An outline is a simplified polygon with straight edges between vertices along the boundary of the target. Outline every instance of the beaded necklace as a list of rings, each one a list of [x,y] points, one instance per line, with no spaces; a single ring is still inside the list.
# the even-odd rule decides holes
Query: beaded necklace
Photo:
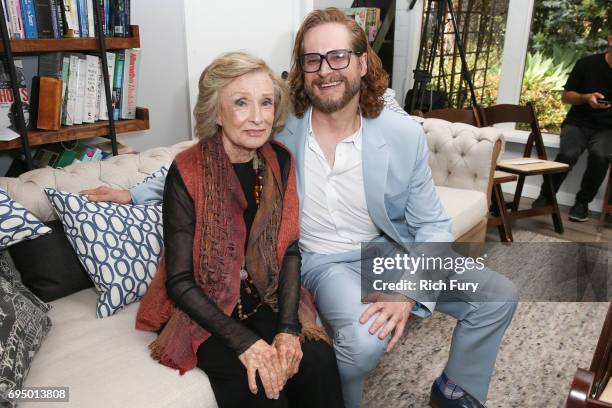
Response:
[[[259,153],[257,151],[253,159],[253,168],[255,172],[255,183],[253,191],[253,195],[257,208],[261,201],[261,195],[263,191],[264,173],[265,162],[259,157]],[[246,260],[244,260],[240,272],[241,284],[241,288],[244,288],[245,292],[249,295],[253,293],[251,288],[255,288],[254,283],[246,269]],[[263,304],[260,299],[256,307],[251,312],[245,313],[243,311],[243,306],[239,295],[237,305],[237,312],[240,320],[244,320],[256,313],[259,307]],[[253,296],[259,299],[256,289]]]

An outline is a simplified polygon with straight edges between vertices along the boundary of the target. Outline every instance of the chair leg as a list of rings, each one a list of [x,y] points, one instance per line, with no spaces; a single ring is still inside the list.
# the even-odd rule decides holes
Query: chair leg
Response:
[[[525,176],[521,175],[520,175],[518,179],[512,204],[511,205],[511,210],[514,211],[518,211],[523,188],[525,179]]]
[[[608,181],[605,193],[603,197],[603,203],[601,212],[599,220],[597,227],[597,231],[601,231],[605,223],[605,219],[607,214],[609,210],[609,206],[608,202],[610,197],[610,195],[612,188],[612,166],[610,169],[608,177]]]
[[[543,175],[544,180],[545,192],[547,196],[549,202],[552,203],[553,210],[552,215],[554,227],[556,232],[560,234],[564,234],[564,229],[563,225],[562,220],[558,206],[552,180],[552,175],[548,174]]]
[[[495,206],[498,208],[501,223],[498,227],[498,231],[502,242],[513,242],[510,222],[507,216],[505,201],[502,190],[500,184],[495,184],[493,188]]]

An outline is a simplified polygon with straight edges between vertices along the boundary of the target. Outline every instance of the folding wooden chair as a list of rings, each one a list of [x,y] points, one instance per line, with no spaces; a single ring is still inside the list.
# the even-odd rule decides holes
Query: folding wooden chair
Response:
[[[461,109],[446,108],[429,111],[422,114],[423,118],[431,118],[442,119],[451,122],[456,122],[465,123],[474,126],[479,127],[481,126],[479,118],[476,112],[473,108],[467,109]]]
[[[578,368],[575,374],[566,403],[566,408],[612,408],[612,384],[611,380],[612,374],[612,304],[609,308],[593,357],[589,371]],[[581,339],[577,339],[579,346]]]
[[[603,197],[603,201],[601,213],[597,228],[598,231],[601,231],[606,222],[606,218],[607,214],[612,213],[612,204],[610,204],[610,200],[612,193],[612,154],[609,158],[610,163],[609,165],[608,180],[606,189],[605,193]]]
[[[556,232],[562,234],[564,230],[552,182],[552,174],[568,171],[570,167],[566,164],[547,160],[545,148],[535,112],[532,104],[528,102],[526,106],[519,105],[503,104],[485,108],[477,107],[477,113],[482,126],[491,126],[498,123],[514,122],[527,124],[531,127],[531,132],[526,143],[522,159],[511,159],[499,161],[496,169],[517,175],[518,179],[513,201],[505,204],[511,209],[508,215],[510,221],[516,219],[551,214]],[[519,206],[525,179],[525,177],[535,175],[541,175],[544,179],[544,188],[546,196],[550,205],[542,208],[519,210]],[[531,158],[534,146],[537,153],[537,161]]]

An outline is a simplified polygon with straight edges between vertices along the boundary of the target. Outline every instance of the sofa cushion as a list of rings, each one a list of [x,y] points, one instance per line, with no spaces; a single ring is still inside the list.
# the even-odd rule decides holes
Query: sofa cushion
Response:
[[[98,295],[93,289],[86,289],[51,303],[53,308],[49,313],[54,325],[33,364],[25,386],[69,386],[69,406],[94,408],[123,407],[213,408],[217,406],[207,377],[204,372],[196,368],[181,376],[177,371],[160,364],[150,357],[148,346],[155,338],[157,334],[135,330],[134,325],[138,304],[131,304],[120,313],[105,319],[96,319],[93,311]],[[20,404],[20,408],[39,408],[41,403],[25,402]]]
[[[0,406],[13,406],[13,400],[9,395],[10,391],[21,389],[30,369],[33,360],[51,326],[51,322],[46,313],[49,307],[38,299],[20,282],[12,264],[8,259],[9,255],[4,250],[0,255],[0,317]]]
[[[97,316],[101,318],[112,315],[127,305],[140,299],[145,293],[157,269],[162,250],[163,242],[161,205],[126,205],[104,202],[91,202],[83,195],[64,193],[48,188],[46,192],[62,223],[67,237],[96,287],[101,292],[97,307]]]
[[[474,227],[486,217],[488,212],[487,205],[487,200],[485,194],[479,191],[439,186],[435,186],[442,204],[448,214],[452,219],[452,233],[454,238],[457,239]]]
[[[12,199],[4,190],[0,189],[0,249],[4,249],[12,245],[25,240],[31,240],[52,231],[47,227],[29,211],[20,204]]]
[[[60,221],[56,220],[46,224],[53,232],[34,240],[24,241],[9,248],[11,256],[22,276],[23,283],[39,297],[44,301],[49,302],[93,286],[93,283],[66,237]]]

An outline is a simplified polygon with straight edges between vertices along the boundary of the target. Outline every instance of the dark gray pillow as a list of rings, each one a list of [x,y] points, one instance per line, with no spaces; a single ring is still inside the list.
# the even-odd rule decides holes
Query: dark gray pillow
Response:
[[[13,402],[8,396],[9,391],[22,388],[24,382],[29,370],[31,362],[51,327],[51,321],[46,313],[51,307],[39,299],[23,285],[19,279],[19,275],[7,251],[0,251],[0,405],[12,404]]]
[[[56,220],[46,224],[53,232],[35,239],[22,242],[11,246],[8,250],[22,276],[22,282],[27,287],[43,301],[50,302],[93,286],[93,282],[83,267],[73,248],[67,239],[60,221]]]

